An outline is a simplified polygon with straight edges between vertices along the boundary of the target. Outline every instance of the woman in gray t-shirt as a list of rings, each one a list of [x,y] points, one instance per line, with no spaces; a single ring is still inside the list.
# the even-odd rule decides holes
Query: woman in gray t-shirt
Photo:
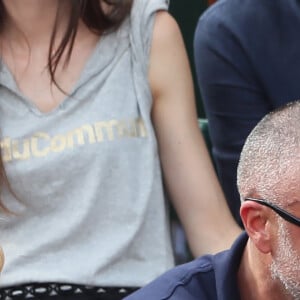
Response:
[[[183,224],[194,255],[224,249],[239,232],[228,211],[197,125],[191,76],[181,36],[176,24],[167,12],[168,3],[164,0],[104,1],[95,0],[77,1],[46,0],[40,1],[1,0],[0,5],[0,32],[1,54],[0,89],[0,120],[2,157],[9,185],[4,184],[1,197],[3,204],[11,213],[3,213],[0,225],[0,240],[6,259],[0,282],[0,293],[4,298],[17,296],[58,299],[98,299],[120,299],[173,266],[173,257],[166,206],[166,191],[174,205]]]

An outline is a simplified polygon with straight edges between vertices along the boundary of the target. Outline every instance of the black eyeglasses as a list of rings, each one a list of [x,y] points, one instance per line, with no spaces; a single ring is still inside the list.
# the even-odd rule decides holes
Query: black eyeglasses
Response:
[[[266,206],[270,208],[274,211],[285,220],[295,225],[300,227],[300,218],[298,218],[291,214],[285,210],[281,208],[276,205],[266,201],[267,200],[262,199],[252,198],[248,197],[243,200],[248,201],[253,201],[262,205]]]

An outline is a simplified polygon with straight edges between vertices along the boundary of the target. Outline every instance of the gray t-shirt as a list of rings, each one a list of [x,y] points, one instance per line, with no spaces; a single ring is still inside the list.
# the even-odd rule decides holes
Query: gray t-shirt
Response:
[[[5,286],[27,282],[64,282],[106,286],[142,286],[166,270],[173,266],[173,258],[157,143],[150,116],[152,101],[148,80],[148,62],[155,12],[161,9],[167,10],[167,0],[135,0],[131,14],[118,31],[102,37],[95,49],[71,94],[51,113],[43,113],[19,92],[13,77],[5,65],[1,65],[0,80],[0,120],[2,153],[11,187],[19,201],[5,189],[2,194],[3,200],[17,215],[1,215],[0,228],[0,242],[7,258],[1,276],[0,285]]]

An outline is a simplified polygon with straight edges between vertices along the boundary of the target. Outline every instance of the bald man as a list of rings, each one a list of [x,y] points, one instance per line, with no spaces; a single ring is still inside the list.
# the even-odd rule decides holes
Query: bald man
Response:
[[[145,287],[125,299],[128,300],[243,300],[300,300],[300,130],[300,102],[296,101],[267,114],[251,132],[246,141],[242,151],[238,167],[237,182],[240,195],[242,201],[240,214],[245,230],[230,249],[214,255],[203,256],[187,264],[177,267],[166,273]]]

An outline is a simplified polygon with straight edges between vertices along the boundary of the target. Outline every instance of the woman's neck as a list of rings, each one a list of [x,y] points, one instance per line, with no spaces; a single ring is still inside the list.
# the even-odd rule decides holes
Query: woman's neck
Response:
[[[64,13],[64,16],[58,16],[60,21],[57,33],[59,37],[64,31],[66,24],[68,10],[69,12],[68,1],[56,0],[2,0],[6,10],[6,17],[2,34],[4,39],[21,49],[29,48],[33,48],[36,46],[49,45],[49,43],[57,15],[59,5],[63,6],[59,11]]]

